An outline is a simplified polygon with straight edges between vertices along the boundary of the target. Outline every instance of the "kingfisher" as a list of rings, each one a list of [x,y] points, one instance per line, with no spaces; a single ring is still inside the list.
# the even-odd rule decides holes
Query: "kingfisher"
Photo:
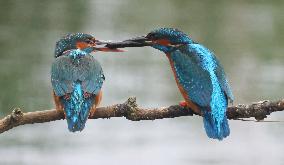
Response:
[[[204,127],[208,137],[220,140],[230,135],[230,130],[226,114],[226,111],[228,106],[228,102],[233,103],[234,98],[223,68],[213,52],[201,44],[194,41],[190,37],[180,30],[172,28],[160,28],[150,32],[146,36],[138,37],[115,43],[109,43],[107,47],[112,48],[137,47],[150,46],[163,52],[164,52],[169,60],[170,65],[173,72],[176,83],[185,101],[180,102],[180,105],[191,109],[195,112],[203,116]]]
[[[90,53],[97,51],[116,52],[120,52],[123,50],[116,49],[112,49],[101,47],[97,47],[97,44],[101,43],[100,41],[95,39],[92,35],[81,33],[71,33],[73,34],[68,34],[56,42],[55,51],[55,59],[51,68],[51,81],[53,89],[53,96],[57,111],[58,110],[63,110],[68,126],[69,131],[74,132],[83,130],[89,115],[94,115],[96,108],[100,103],[102,98],[102,93],[101,89],[105,78],[101,65]]]

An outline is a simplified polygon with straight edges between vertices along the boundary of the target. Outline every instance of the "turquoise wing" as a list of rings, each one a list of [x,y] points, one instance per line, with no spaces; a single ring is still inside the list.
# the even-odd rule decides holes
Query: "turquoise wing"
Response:
[[[230,131],[226,115],[226,111],[228,103],[228,98],[232,99],[232,94],[227,81],[224,71],[214,54],[210,50],[203,46],[199,44],[189,44],[189,45],[182,47],[179,51],[175,51],[177,55],[175,57],[179,59],[180,64],[176,64],[177,72],[182,73],[181,79],[179,79],[181,83],[186,90],[191,100],[199,105],[204,115],[203,121],[206,132],[209,137],[221,140],[229,135]],[[193,81],[196,81],[195,84],[190,82],[190,76],[193,76]]]
[[[217,77],[219,82],[222,89],[225,93],[227,97],[230,100],[231,104],[234,100],[234,97],[231,89],[227,79],[223,68],[220,64],[218,60],[216,58],[216,63],[217,65],[215,71],[215,73]]]
[[[203,46],[199,44],[191,44],[182,47],[178,50],[172,53],[172,57],[174,57],[177,64],[176,65],[177,75],[179,71],[182,75],[178,76],[184,87],[192,88],[192,90],[188,89],[187,91],[191,97],[192,101],[193,101],[202,106],[206,103],[209,104],[212,91],[212,75],[216,75],[219,84],[222,90],[226,95],[228,99],[232,102],[234,99],[232,92],[227,79],[223,68],[218,60],[214,54],[210,50]],[[194,96],[200,97],[197,93],[201,92],[202,97],[201,98],[206,100],[201,101]],[[195,79],[195,84],[190,82],[190,78]],[[202,90],[206,90],[202,92]]]
[[[199,105],[205,107],[210,106],[211,96],[213,90],[210,76],[209,72],[205,70],[201,67],[199,63],[200,59],[199,60],[196,56],[192,56],[188,51],[175,50],[177,51],[172,52],[170,56],[173,62],[174,68],[175,73],[176,71],[176,76],[180,84],[186,92],[190,100]]]
[[[84,92],[92,93],[93,94],[97,94],[101,88],[104,80],[105,79],[101,65],[99,63],[93,56],[89,55],[82,57],[76,62],[66,55],[56,58],[52,65],[51,74],[51,82],[56,95],[58,96],[62,96],[73,91],[73,83],[79,81],[82,83],[82,88]]]

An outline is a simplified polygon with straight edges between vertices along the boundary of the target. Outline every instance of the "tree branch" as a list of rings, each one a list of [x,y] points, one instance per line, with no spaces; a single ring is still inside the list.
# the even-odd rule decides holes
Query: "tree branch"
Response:
[[[110,106],[97,108],[96,113],[88,118],[93,119],[103,118],[120,117],[124,117],[129,120],[135,121],[144,120],[151,120],[167,118],[171,118],[183,116],[190,116],[197,115],[192,110],[176,105],[171,106],[162,108],[157,108],[151,109],[139,108],[136,103],[136,99],[137,98],[133,97],[128,99],[125,103],[117,104]],[[0,134],[11,129],[18,126],[28,124],[41,123],[64,119],[64,115],[63,111],[59,111],[54,109],[41,111],[23,113],[19,108],[15,108],[11,114],[0,120]],[[227,112],[227,117],[234,120],[253,117],[257,120],[262,120],[273,112],[280,111],[284,111],[284,99],[282,100],[273,102],[271,101],[262,101],[248,105],[240,105],[228,107]]]

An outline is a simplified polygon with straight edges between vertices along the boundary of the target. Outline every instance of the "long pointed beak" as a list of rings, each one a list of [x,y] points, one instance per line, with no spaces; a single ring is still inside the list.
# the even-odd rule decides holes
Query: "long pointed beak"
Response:
[[[125,52],[125,50],[120,49],[116,48],[112,48],[105,46],[110,42],[106,41],[95,40],[93,44],[92,45],[93,49],[94,47],[94,51],[98,51],[109,52]]]
[[[105,46],[109,48],[115,49],[116,48],[135,47],[139,47],[150,46],[152,45],[152,41],[148,39],[148,38],[144,36],[139,36],[141,37],[137,37],[130,39],[118,42],[108,42]]]

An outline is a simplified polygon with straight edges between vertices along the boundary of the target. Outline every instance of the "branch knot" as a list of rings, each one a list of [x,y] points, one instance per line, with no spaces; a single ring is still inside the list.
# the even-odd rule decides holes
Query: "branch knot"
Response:
[[[138,106],[136,101],[136,97],[131,97],[123,104],[125,104],[127,108],[126,107],[125,117],[130,120],[134,121],[138,120],[136,118],[136,114],[138,110]]]
[[[10,116],[10,118],[11,122],[20,121],[18,120],[22,119],[23,115],[23,113],[20,108],[15,108],[12,112]]]

